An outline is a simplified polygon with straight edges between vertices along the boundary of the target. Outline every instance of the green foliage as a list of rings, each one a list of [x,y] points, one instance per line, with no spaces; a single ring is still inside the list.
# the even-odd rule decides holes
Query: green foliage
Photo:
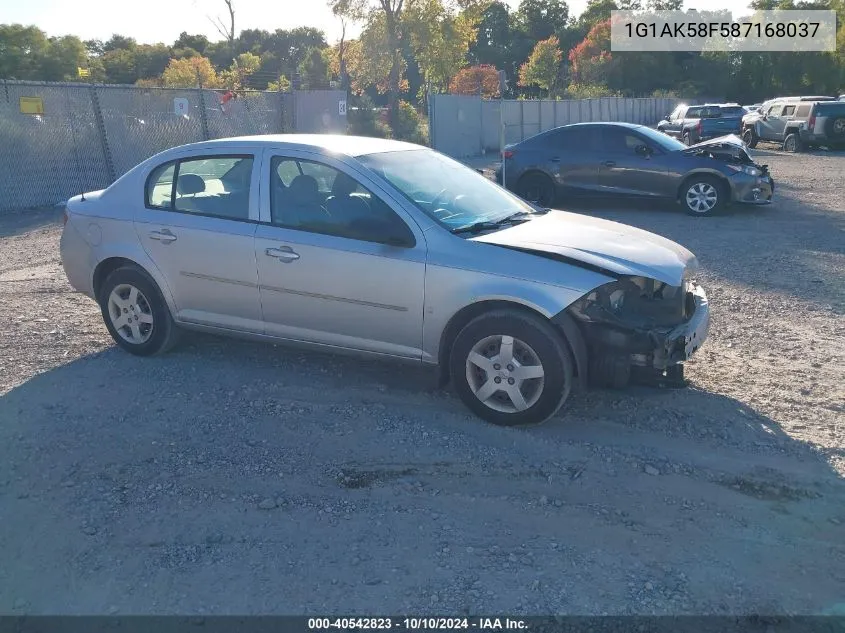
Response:
[[[380,120],[374,103],[369,96],[363,95],[352,100],[351,107],[347,112],[348,132],[353,135],[383,138],[392,138],[392,132],[389,126],[384,122]]]
[[[399,101],[396,120],[394,127],[394,137],[398,139],[423,145],[428,144],[427,120],[417,112],[413,105],[405,101]]]
[[[298,71],[300,73],[302,89],[324,89],[328,87],[329,77],[329,60],[322,50],[318,48],[312,48],[307,53],[303,61],[299,64]]]
[[[564,95],[566,99],[579,99],[594,98],[616,96],[620,96],[619,93],[613,91],[604,85],[596,84],[581,84],[573,83],[568,86]]]
[[[520,67],[519,74],[519,84],[525,87],[536,86],[545,90],[551,90],[559,73],[562,54],[559,48],[559,41],[554,35],[546,40],[537,43],[527,62]]]

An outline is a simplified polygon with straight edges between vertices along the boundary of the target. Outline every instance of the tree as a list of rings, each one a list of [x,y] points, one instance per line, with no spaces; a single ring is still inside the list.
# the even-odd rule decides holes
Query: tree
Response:
[[[473,18],[469,12],[456,13],[445,5],[442,0],[419,0],[409,5],[404,18],[405,26],[410,35],[412,52],[426,83],[435,91],[445,91],[451,79],[464,64],[469,47],[475,39],[476,31]]]
[[[200,55],[204,55],[209,44],[208,38],[204,35],[189,35],[187,32],[183,31],[173,45],[173,49],[190,49],[195,51]]]
[[[483,11],[477,27],[477,35],[469,50],[469,56],[478,64],[495,66],[497,68],[504,68],[510,60],[510,53],[512,46],[511,18],[508,6],[499,0],[495,0],[487,5]]]
[[[517,27],[525,37],[535,42],[546,39],[555,34],[565,29],[569,20],[569,8],[564,0],[522,0],[515,16]]]
[[[123,84],[131,84],[136,82],[140,78],[136,70],[135,57],[134,52],[126,49],[113,49],[104,53],[99,59],[103,67],[105,74],[105,80],[108,83]]]
[[[613,0],[588,0],[587,5],[584,11],[579,17],[577,21],[579,27],[582,28],[585,34],[597,23],[602,22],[611,18],[611,11],[620,9],[619,5]]]
[[[329,81],[329,62],[326,55],[323,50],[316,48],[312,48],[300,64],[298,70],[301,80],[301,88],[306,90],[325,89]]]
[[[25,26],[17,24],[7,25],[3,23],[0,27],[0,77],[12,79],[41,79],[41,64],[50,44],[44,32],[34,26]]]
[[[247,52],[239,55],[234,59],[230,67],[219,75],[218,80],[223,86],[234,92],[238,92],[247,87],[251,87],[251,77],[260,68],[260,59],[257,55]]]
[[[40,78],[46,81],[65,81],[78,79],[78,68],[85,65],[88,60],[84,43],[77,36],[64,36],[62,37],[50,38],[47,50],[41,61],[39,72]]]
[[[499,76],[496,68],[490,65],[477,65],[464,68],[459,71],[452,80],[449,88],[451,93],[455,94],[472,95],[476,95],[480,94],[484,97],[491,98],[499,96],[500,92]]]
[[[556,36],[552,36],[545,40],[538,42],[528,59],[519,69],[519,85],[525,87],[535,86],[551,92],[557,78],[562,58],[562,54],[559,48],[559,41]]]
[[[224,22],[224,20],[219,17],[209,18],[215,28],[222,37],[226,40],[230,47],[234,47],[236,31],[235,30],[235,13],[233,3],[234,0],[223,0],[228,12],[228,22]]]
[[[162,76],[162,84],[167,87],[217,87],[219,82],[216,72],[209,59],[202,57],[194,57],[183,59],[171,59]]]
[[[387,79],[388,95],[391,123],[396,124],[398,112],[397,108],[402,80],[403,68],[406,64],[402,54],[401,42],[402,38],[401,21],[405,0],[327,0],[335,15],[342,15],[353,21],[359,21],[366,15],[368,26],[372,26],[381,17],[382,23],[379,29],[371,29],[371,35],[377,32],[383,33],[384,39],[382,44],[389,60],[389,67]]]
[[[124,36],[117,34],[113,34],[111,38],[102,44],[102,51],[103,53],[116,50],[129,50],[134,48],[137,44],[134,38]]]

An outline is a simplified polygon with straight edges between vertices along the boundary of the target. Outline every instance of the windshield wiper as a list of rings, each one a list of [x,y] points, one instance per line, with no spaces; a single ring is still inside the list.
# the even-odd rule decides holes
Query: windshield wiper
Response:
[[[481,221],[468,225],[456,228],[451,230],[452,234],[471,233],[478,233],[487,230],[494,230],[506,225],[518,224],[527,221],[531,215],[536,215],[533,213],[521,211],[496,221]]]

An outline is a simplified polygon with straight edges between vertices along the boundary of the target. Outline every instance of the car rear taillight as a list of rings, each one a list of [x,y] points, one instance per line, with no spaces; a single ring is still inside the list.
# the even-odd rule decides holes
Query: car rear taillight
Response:
[[[703,129],[702,120],[699,120],[697,126],[697,133],[700,139]]]
[[[514,156],[514,152],[511,150],[505,150],[501,153],[505,159],[510,159]]]
[[[808,129],[811,133],[814,129],[816,121],[816,117],[815,114],[812,114],[809,119],[808,122]]]

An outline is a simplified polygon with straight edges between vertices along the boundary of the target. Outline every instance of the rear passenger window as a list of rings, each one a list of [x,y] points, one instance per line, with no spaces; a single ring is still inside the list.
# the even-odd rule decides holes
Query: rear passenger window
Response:
[[[796,117],[802,118],[808,116],[810,111],[811,107],[810,105],[802,105],[797,108]]]
[[[175,172],[176,163],[169,163],[157,167],[152,173],[149,178],[146,193],[146,206],[151,208],[164,209],[168,209],[172,208],[172,202],[173,180]]]
[[[147,183],[146,202],[149,208],[167,209],[192,214],[240,220],[249,220],[249,200],[253,163],[253,156],[216,156],[188,159],[164,165],[153,171]]]

